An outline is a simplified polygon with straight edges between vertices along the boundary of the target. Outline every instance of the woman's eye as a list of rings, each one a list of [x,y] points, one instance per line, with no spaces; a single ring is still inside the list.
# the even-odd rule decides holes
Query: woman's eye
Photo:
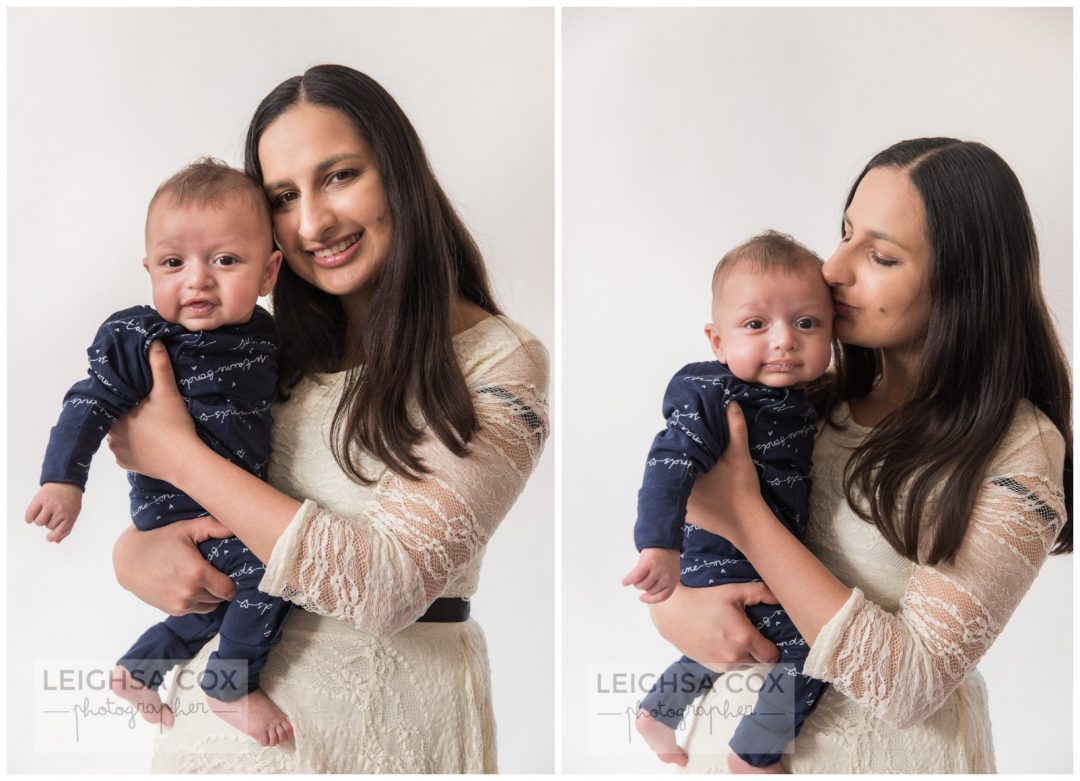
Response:
[[[758,319],[752,319],[754,320],[747,321],[744,325],[747,329],[752,330],[759,330],[763,328],[765,324],[762,320]]]
[[[900,261],[889,259],[877,254],[876,252],[871,252],[870,255],[872,260],[876,263],[882,266],[887,267],[898,265]]]
[[[232,256],[224,255],[225,256],[220,256],[215,259],[215,263],[222,266],[231,266],[238,262],[236,258]]]
[[[796,320],[796,325],[798,328],[806,330],[814,328],[817,324],[816,320],[812,318],[807,317],[805,318],[800,318],[797,322]]]
[[[356,176],[356,172],[352,170],[335,171],[330,177],[330,181],[334,183],[339,183],[351,180]]]
[[[289,191],[280,194],[271,200],[271,207],[276,210],[288,205],[290,203],[298,196],[295,192]]]

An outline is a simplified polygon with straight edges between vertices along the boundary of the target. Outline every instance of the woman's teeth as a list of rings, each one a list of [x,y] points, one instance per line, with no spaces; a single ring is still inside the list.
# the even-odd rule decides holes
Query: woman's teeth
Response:
[[[327,249],[317,251],[313,253],[316,257],[324,258],[328,258],[338,254],[347,249],[360,239],[361,234],[357,233],[347,238],[341,242]]]

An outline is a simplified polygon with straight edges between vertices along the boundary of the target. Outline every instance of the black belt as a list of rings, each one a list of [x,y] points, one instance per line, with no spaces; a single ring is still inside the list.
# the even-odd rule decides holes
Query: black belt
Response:
[[[416,620],[420,622],[463,622],[469,619],[470,613],[470,601],[466,598],[438,598],[432,603],[424,614]]]

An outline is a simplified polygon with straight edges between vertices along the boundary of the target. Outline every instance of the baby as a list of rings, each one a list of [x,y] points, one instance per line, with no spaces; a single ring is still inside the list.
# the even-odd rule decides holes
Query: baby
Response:
[[[154,308],[139,306],[112,314],[101,326],[88,352],[89,376],[68,390],[57,425],[51,431],[38,491],[26,511],[25,521],[48,528],[47,540],[59,543],[70,533],[79,513],[91,459],[114,422],[150,393],[152,382],[147,350],[156,339],[166,348],[200,437],[218,453],[264,480],[270,451],[271,405],[276,393],[277,357],[272,318],[256,301],[273,289],[282,255],[274,249],[269,210],[260,187],[242,173],[213,158],[205,158],[175,174],[158,188],[147,209],[144,267],[150,275]],[[258,688],[259,674],[292,606],[257,590],[265,566],[236,538],[206,540],[199,548],[206,559],[235,582],[235,599],[208,613],[171,617],[149,629],[120,660],[111,677],[115,694],[135,704],[149,722],[172,725],[173,714],[156,693],[167,670],[191,658],[218,632],[222,636],[200,682],[214,713],[266,746],[290,740],[293,728],[284,713]],[[129,472],[131,509],[135,526],[144,531],[209,514],[191,498],[169,484]]]
[[[667,426],[652,442],[639,495],[635,542],[640,553],[638,563],[622,582],[645,591],[641,601],[655,603],[668,599],[679,581],[686,587],[700,587],[761,580],[754,568],[729,541],[683,521],[695,476],[711,468],[727,447],[726,404],[737,400],[747,421],[749,442],[763,496],[774,514],[800,539],[808,518],[811,458],[815,432],[815,411],[802,388],[825,373],[829,364],[833,303],[816,255],[787,236],[769,230],[727,253],[717,266],[712,279],[712,322],[704,328],[717,361],[691,364],[680,370],[669,383],[663,400]],[[730,742],[729,768],[734,772],[781,772],[780,756],[818,700],[826,684],[800,674],[809,650],[781,606],[760,604],[746,609],[756,628],[780,648],[781,659],[762,686],[754,712],[742,718]],[[685,656],[667,670],[640,705],[636,728],[663,761],[686,765],[686,754],[675,741],[675,728],[694,699],[709,689],[718,675]]]

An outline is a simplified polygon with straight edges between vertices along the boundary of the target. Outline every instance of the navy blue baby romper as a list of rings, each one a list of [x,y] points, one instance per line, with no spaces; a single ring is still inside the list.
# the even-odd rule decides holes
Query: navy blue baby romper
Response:
[[[728,540],[685,522],[686,506],[696,475],[708,471],[725,451],[729,438],[725,411],[729,400],[737,401],[747,422],[749,443],[764,499],[774,514],[797,537],[802,539],[809,513],[810,473],[816,415],[804,391],[747,383],[734,376],[727,366],[716,361],[691,364],[680,370],[668,384],[664,399],[665,429],[656,436],[648,457],[639,496],[635,538],[636,548],[682,549],[680,583],[693,588],[761,580],[756,570]],[[753,712],[742,718],[730,742],[732,750],[751,765],[759,767],[775,763],[816,704],[826,684],[801,673],[809,649],[780,605],[758,605],[747,608],[748,616],[760,632],[778,646],[782,658],[765,680]],[[674,729],[694,699],[711,688],[719,674],[684,656],[666,671],[642,702],[640,708]]]
[[[192,415],[199,437],[220,455],[264,480],[271,447],[271,404],[276,394],[277,358],[272,317],[258,306],[249,322],[197,333],[165,320],[151,307],[140,306],[114,313],[102,324],[89,351],[90,375],[67,391],[59,420],[51,432],[40,481],[86,486],[90,461],[114,422],[150,393],[152,380],[147,351],[152,340],[160,340],[169,354],[180,391]],[[277,642],[292,604],[257,590],[265,567],[236,537],[207,540],[198,546],[206,559],[235,582],[235,598],[209,613],[171,617],[147,630],[119,662],[141,683],[158,689],[166,672],[177,663],[191,658],[220,631],[220,648],[210,657],[200,685],[212,698],[233,701],[258,688],[259,675],[272,645]],[[129,472],[131,508],[134,525],[145,532],[173,522],[208,515],[207,511],[171,484]]]

